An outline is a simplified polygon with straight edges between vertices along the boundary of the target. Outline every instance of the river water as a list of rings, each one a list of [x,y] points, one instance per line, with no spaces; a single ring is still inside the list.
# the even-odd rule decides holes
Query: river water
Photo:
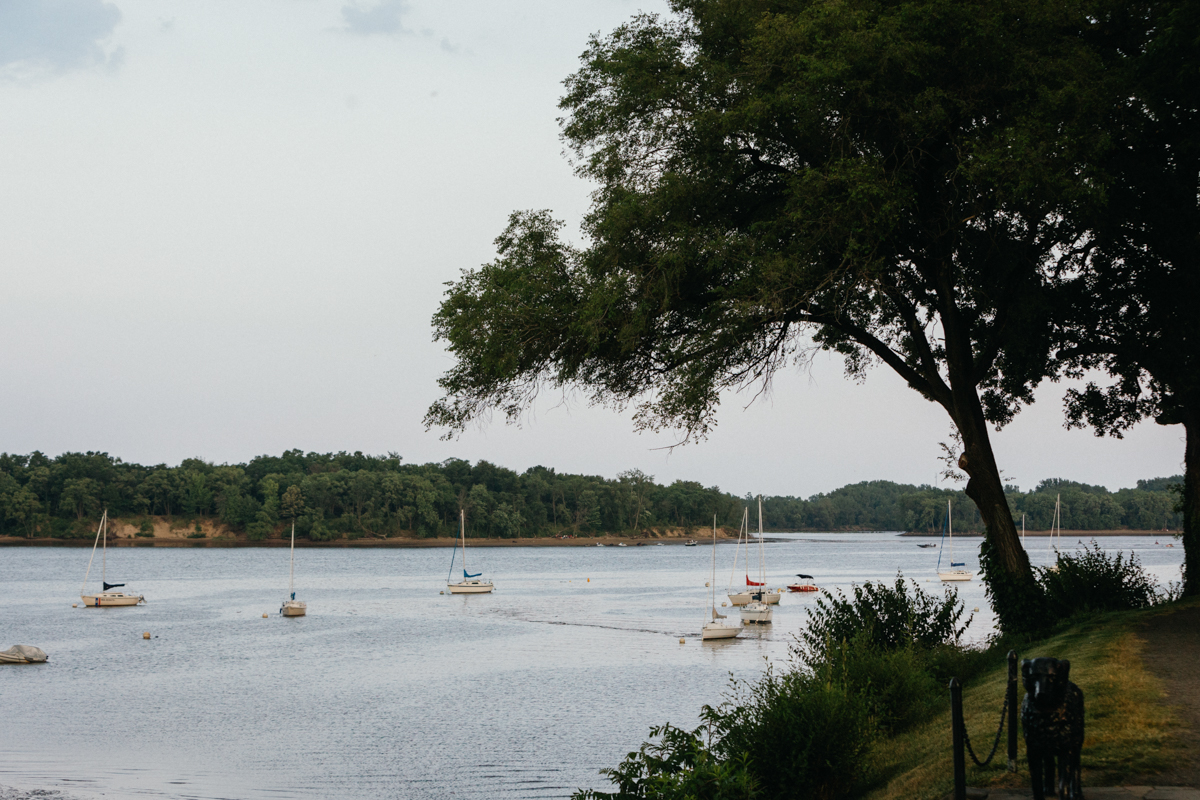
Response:
[[[747,630],[735,641],[701,643],[712,548],[647,547],[473,548],[468,565],[496,582],[494,595],[443,596],[449,549],[299,549],[296,568],[297,597],[308,602],[309,616],[287,620],[276,615],[287,585],[287,552],[278,549],[120,548],[108,553],[108,578],[149,599],[145,606],[121,609],[74,609],[89,552],[78,548],[10,547],[0,549],[0,649],[19,643],[39,646],[51,656],[45,665],[0,667],[0,797],[25,797],[34,789],[55,790],[70,798],[413,798],[561,798],[582,787],[605,788],[599,768],[614,766],[663,722],[693,728],[702,705],[718,703],[734,677],[752,680],[768,662],[782,662],[814,596],[786,594],[770,626]],[[855,582],[894,579],[898,570],[940,594],[934,571],[939,550],[917,548],[925,540],[884,534],[775,534],[764,548],[770,585],[781,586],[796,572],[811,573],[823,589],[848,589]],[[1163,581],[1178,580],[1183,551],[1165,538],[1113,537],[1099,540],[1106,549],[1136,550],[1146,568]],[[967,608],[980,607],[967,636],[979,641],[993,629],[979,579],[958,586]],[[734,547],[723,543],[716,548],[718,603],[730,579]],[[976,570],[979,539],[955,539],[955,554]],[[1047,539],[1028,539],[1033,562],[1047,562]]]

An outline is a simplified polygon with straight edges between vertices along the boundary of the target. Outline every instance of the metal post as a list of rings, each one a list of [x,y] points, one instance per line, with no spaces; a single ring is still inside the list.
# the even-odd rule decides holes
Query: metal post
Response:
[[[1010,650],[1007,657],[1008,661],[1007,705],[1008,711],[1008,736],[1007,749],[1008,771],[1012,773],[1017,773],[1017,721],[1018,717],[1017,698],[1017,688],[1018,662],[1017,655],[1014,650]]]
[[[962,705],[962,688],[956,677],[952,678],[949,685],[951,700],[954,776],[954,800],[966,800],[966,788],[964,738],[964,725]]]

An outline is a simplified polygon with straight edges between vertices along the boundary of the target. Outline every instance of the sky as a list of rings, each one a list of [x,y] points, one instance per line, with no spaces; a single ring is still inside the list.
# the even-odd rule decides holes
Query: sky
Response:
[[[176,464],[189,456],[227,464],[286,450],[398,453],[409,463],[481,458],[520,471],[535,465],[609,477],[635,467],[663,482],[692,480],[734,492],[807,496],[866,479],[935,483],[950,419],[881,366],[862,385],[844,378],[840,361],[826,356],[777,376],[768,395],[724,395],[717,428],[706,441],[673,448],[677,436],[635,433],[629,412],[590,408],[577,396],[543,396],[520,427],[485,422],[448,442],[422,425],[425,410],[439,395],[436,379],[453,363],[429,328],[448,281],[494,257],[493,242],[514,210],[547,208],[576,231],[592,187],[574,175],[559,137],[557,100],[590,35],[609,31],[639,12],[663,12],[666,3],[617,0],[478,2],[265,0],[213,3],[118,0],[0,0],[0,452],[104,451],[130,462]],[[1144,423],[1119,441],[1063,429],[1062,385],[1046,384],[1034,403],[993,439],[1005,479],[1027,490],[1044,478],[1061,477],[1118,488],[1181,470],[1183,429]]]

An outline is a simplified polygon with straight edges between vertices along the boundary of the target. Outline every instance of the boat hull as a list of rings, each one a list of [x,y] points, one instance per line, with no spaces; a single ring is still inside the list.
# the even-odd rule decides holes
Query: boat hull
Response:
[[[447,584],[448,591],[452,594],[462,594],[491,593],[495,587],[490,581],[486,582],[482,581],[466,581],[456,584]]]
[[[306,603],[302,601],[289,600],[284,602],[280,610],[281,615],[287,617],[295,617],[306,616]]]
[[[798,584],[794,585],[789,585],[787,588],[789,592],[815,592],[819,591],[819,587],[809,584]]]
[[[714,622],[705,625],[702,630],[702,641],[712,640],[729,639],[738,637],[742,630],[740,626],[730,626]]]
[[[742,609],[741,614],[741,619],[744,624],[768,624],[772,623],[773,609],[765,603],[756,602],[749,604]]]
[[[972,580],[974,576],[971,572],[960,570],[952,571],[939,571],[938,576],[942,582],[963,581],[968,581]]]
[[[742,592],[740,593],[731,593],[727,595],[732,606],[744,606],[753,601],[754,595],[759,592]],[[777,592],[773,591],[768,592],[763,591],[763,602],[772,605],[779,604],[781,595]]]
[[[85,607],[123,607],[134,606],[144,602],[144,597],[140,595],[134,595],[118,592],[104,592],[92,595],[80,595]]]

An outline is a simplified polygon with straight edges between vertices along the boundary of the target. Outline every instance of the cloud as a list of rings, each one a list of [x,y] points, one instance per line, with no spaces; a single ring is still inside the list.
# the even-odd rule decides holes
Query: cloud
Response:
[[[0,77],[22,78],[61,74],[72,70],[96,67],[114,67],[120,64],[122,49],[108,52],[102,44],[111,37],[122,16],[117,6],[102,0],[0,0]]]
[[[346,31],[354,34],[366,36],[373,35],[392,35],[411,32],[402,25],[402,18],[409,10],[408,4],[402,0],[383,0],[377,5],[365,9],[356,4],[343,6],[342,13]]]

